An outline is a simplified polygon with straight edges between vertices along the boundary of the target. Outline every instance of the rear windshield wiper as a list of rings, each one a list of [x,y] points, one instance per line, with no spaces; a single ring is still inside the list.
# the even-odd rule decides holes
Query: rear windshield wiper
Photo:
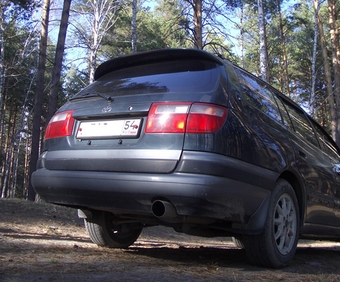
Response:
[[[110,102],[112,102],[114,100],[113,97],[110,96],[105,94],[94,92],[90,93],[88,93],[81,95],[76,95],[70,98],[69,100],[73,100],[78,99],[91,97],[96,96],[98,96]]]
[[[114,99],[110,96],[105,94],[99,93],[94,93],[95,95],[100,97],[108,101],[112,102]]]

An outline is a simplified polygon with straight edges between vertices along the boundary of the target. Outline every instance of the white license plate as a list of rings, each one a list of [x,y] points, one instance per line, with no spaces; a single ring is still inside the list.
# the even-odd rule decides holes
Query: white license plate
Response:
[[[138,134],[141,121],[141,119],[129,119],[127,120],[121,120],[99,121],[81,122],[80,126],[79,126],[77,134],[77,138],[82,139],[87,138],[104,137],[135,136]]]

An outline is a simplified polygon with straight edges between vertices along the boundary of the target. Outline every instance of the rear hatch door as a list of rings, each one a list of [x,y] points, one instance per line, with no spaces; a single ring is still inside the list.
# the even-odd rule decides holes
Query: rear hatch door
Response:
[[[221,104],[218,92],[220,79],[218,67],[221,63],[216,58],[205,53],[187,50],[178,50],[174,52],[155,52],[156,56],[144,56],[138,55],[133,61],[130,57],[109,61],[98,68],[96,75],[96,81],[76,95],[66,104],[62,107],[51,121],[47,130],[45,145],[44,161],[47,169],[99,171],[145,172],[168,173],[174,170],[182,152],[188,114],[193,108],[208,112],[212,103]],[[71,116],[72,129],[69,135],[60,137],[53,135],[53,126],[62,120],[65,113]]]

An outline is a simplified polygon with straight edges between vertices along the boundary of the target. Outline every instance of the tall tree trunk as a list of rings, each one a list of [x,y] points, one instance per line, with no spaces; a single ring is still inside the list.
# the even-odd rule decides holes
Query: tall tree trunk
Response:
[[[16,187],[13,182],[14,178],[14,169],[15,171],[14,162],[15,164],[14,155],[18,147],[18,142],[19,142],[18,138],[17,138],[19,134],[18,127],[18,106],[13,106],[14,110],[14,114],[10,122],[12,128],[10,134],[9,132],[10,139],[9,148],[8,150],[9,154],[9,158],[6,163],[6,171],[7,183],[6,183],[8,194],[7,192],[7,197],[13,197],[16,193]]]
[[[242,68],[246,67],[244,65],[244,30],[243,23],[244,11],[244,7],[245,6],[241,5],[240,18],[240,46],[241,60],[241,64]]]
[[[4,95],[5,75],[4,55],[4,40],[3,36],[4,30],[4,24],[3,20],[5,16],[4,17],[5,5],[4,3],[0,3],[0,120],[2,120],[2,111]]]
[[[333,71],[334,75],[334,93],[336,105],[336,111],[337,115],[336,120],[336,133],[335,140],[338,146],[340,146],[340,56],[339,33],[339,28],[337,25],[337,17],[338,13],[337,8],[337,0],[328,0],[329,21],[331,38],[332,52]]]
[[[268,58],[267,45],[266,26],[264,14],[263,4],[262,0],[257,0],[258,6],[258,21],[260,36],[260,67],[261,77],[263,80],[268,82],[269,80]]]
[[[1,186],[2,187],[1,198],[6,198],[8,194],[8,178],[9,174],[10,158],[11,149],[10,144],[10,139],[13,123],[12,125],[12,121],[14,113],[13,108],[12,106],[9,110],[8,117],[8,123],[5,141],[4,144],[4,150],[5,154],[1,173],[3,174]]]
[[[62,15],[60,25],[56,50],[54,65],[52,73],[52,79],[50,92],[48,106],[48,111],[46,119],[46,125],[52,117],[55,112],[57,108],[58,92],[60,84],[61,71],[65,46],[65,40],[67,32],[68,23],[71,1],[72,0],[64,0]]]
[[[31,81],[29,86],[25,90],[25,97],[18,120],[15,134],[13,138],[14,140],[13,145],[14,143],[14,150],[13,148],[14,153],[13,162],[14,166],[13,167],[12,180],[13,178],[12,185],[13,195],[16,195],[17,180],[18,176],[17,174],[19,166],[19,158],[20,152],[22,145],[23,140],[22,136],[22,132],[25,132],[25,128],[27,127],[27,118],[25,114],[27,110],[27,103],[29,95],[32,89],[32,86],[34,82],[34,76]],[[25,160],[26,160],[29,153],[25,146]],[[25,190],[27,186],[24,184],[26,184],[24,179],[23,184],[23,190]],[[26,173],[24,173],[24,178],[26,178]]]
[[[21,137],[19,140],[19,144],[16,145],[16,148],[14,152],[13,153],[13,161],[12,178],[12,186],[10,198],[11,197],[13,198],[16,197],[17,191],[17,185],[18,187],[17,180],[17,176],[19,160],[18,156],[20,151],[20,149]]]
[[[137,6],[137,0],[132,0],[132,12],[131,27],[131,31],[132,35],[131,42],[132,53],[136,53],[137,51],[137,11],[138,13]]]
[[[16,129],[17,123],[16,125],[18,111],[16,106],[12,106],[10,109],[8,121],[8,127],[6,137],[6,141],[5,150],[6,154],[4,164],[2,184],[2,193],[1,197],[4,198],[8,197],[11,195],[11,191],[13,187],[11,187],[11,178],[12,180],[11,174],[13,162],[13,153],[15,149],[15,142],[16,140],[15,135]]]
[[[193,0],[193,5],[194,13],[193,11],[194,19],[194,47],[198,49],[203,49],[202,28],[202,0]]]
[[[286,48],[285,37],[283,24],[282,17],[281,9],[280,0],[277,1],[278,9],[279,22],[280,34],[281,46],[282,52],[283,72],[283,80],[282,87],[281,91],[289,96],[290,96],[289,82],[288,67],[288,62]]]
[[[40,143],[40,129],[41,125],[42,105],[42,100],[44,89],[44,80],[46,64],[47,45],[48,33],[49,14],[50,8],[50,0],[44,0],[42,15],[42,23],[41,34],[40,47],[38,68],[37,75],[37,85],[34,100],[33,128],[32,131],[32,141],[30,161],[30,173],[29,171],[30,178],[28,192],[28,199],[31,201],[35,201],[36,194],[31,183],[31,179],[32,173],[36,170],[36,166],[39,155]]]
[[[23,188],[22,197],[25,199],[29,198],[28,197],[29,178],[29,161],[28,157],[30,152],[30,139],[28,138],[26,138],[25,146],[25,150],[26,154],[25,153],[24,168],[24,175]]]
[[[1,119],[0,122],[0,160],[4,165],[6,158],[6,143],[5,139],[6,139],[8,135],[6,132],[6,126],[5,128],[6,121],[3,119]],[[3,164],[0,168],[0,198],[2,197],[3,191],[3,178],[5,167]],[[3,104],[3,109],[0,109],[0,111],[6,112],[5,111],[5,104]]]
[[[312,66],[312,74],[311,89],[309,105],[309,108],[311,116],[314,116],[315,112],[316,103],[315,92],[315,86],[317,73],[316,68],[317,50],[319,33],[318,26],[318,16],[320,8],[319,1],[320,0],[314,0],[314,40],[313,45]]]
[[[94,14],[92,26],[91,39],[92,40],[90,48],[89,68],[89,83],[92,83],[94,80],[94,75],[96,67],[97,61],[97,54],[99,43],[99,24],[100,12],[98,9],[94,9]]]
[[[329,106],[329,115],[331,123],[332,136],[335,141],[336,137],[336,118],[335,103],[333,91],[332,87],[332,83],[331,68],[329,62],[329,58],[327,50],[327,45],[324,33],[323,26],[321,19],[320,14],[318,14],[318,26],[320,41],[322,55],[325,74],[325,80],[327,92],[327,98]]]
[[[94,76],[95,70],[97,66],[97,55],[102,41],[104,37],[113,25],[114,25],[118,18],[117,13],[122,7],[126,5],[126,1],[120,1],[104,0],[100,1],[96,0],[86,0],[84,7],[79,7],[79,12],[86,23],[85,29],[87,28],[91,29],[91,36],[88,36],[88,32],[87,30],[81,35],[82,41],[84,38],[86,42],[86,46],[89,50],[89,83],[92,83],[94,80]],[[82,31],[84,27],[80,27],[78,31]]]

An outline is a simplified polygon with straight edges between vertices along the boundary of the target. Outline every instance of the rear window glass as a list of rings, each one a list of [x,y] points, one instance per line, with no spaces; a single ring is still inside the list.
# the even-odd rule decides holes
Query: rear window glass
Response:
[[[320,125],[319,125],[314,122],[314,127],[319,141],[323,149],[329,157],[335,160],[339,160],[340,159],[338,149],[334,142],[328,134],[324,132]]]
[[[308,119],[302,110],[285,101],[286,100],[282,100],[284,103],[288,112],[294,128],[295,132],[303,139],[307,140],[314,145],[318,147],[319,147],[318,141],[317,140],[313,129]]]
[[[240,70],[241,78],[240,82],[243,90],[245,100],[251,105],[263,112],[269,116],[273,119],[281,123],[282,123],[282,118],[275,100],[274,101],[273,93],[269,90],[265,84],[248,73]]]
[[[150,93],[177,93],[182,92],[199,93],[210,92],[216,88],[219,80],[218,70],[215,63],[207,61],[193,60],[180,60],[176,61],[172,61],[136,66],[120,70],[114,71],[102,77],[74,96],[73,98],[91,96],[96,93],[103,93],[112,96],[117,96]]]

